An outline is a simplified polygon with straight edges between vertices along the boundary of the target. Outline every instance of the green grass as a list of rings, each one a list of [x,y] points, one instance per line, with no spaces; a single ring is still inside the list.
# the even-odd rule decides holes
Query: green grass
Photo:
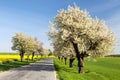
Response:
[[[78,74],[78,71],[77,62],[75,59],[73,68],[69,68],[69,64],[67,62],[67,65],[64,65],[64,62],[62,62],[55,58],[54,60],[55,68],[57,72],[57,76],[59,79],[60,80],[120,80],[120,58],[113,58],[107,57],[109,58],[97,58],[96,61],[85,59],[85,73],[83,74]]]
[[[28,65],[29,64],[37,61],[43,59],[41,58],[39,59],[34,59],[33,61],[31,60],[27,61],[29,60],[23,60],[23,62],[16,60],[17,59],[12,60],[8,60],[4,62],[0,63],[0,71],[5,71],[10,69],[19,67],[24,65]]]

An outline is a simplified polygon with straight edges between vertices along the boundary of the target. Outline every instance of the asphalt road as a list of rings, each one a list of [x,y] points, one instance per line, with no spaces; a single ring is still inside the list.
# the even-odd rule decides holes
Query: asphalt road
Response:
[[[31,65],[27,65],[22,67],[7,71],[0,73],[0,80],[56,80],[54,67],[53,63],[53,59],[44,59],[46,60],[42,60],[38,62],[30,64]]]

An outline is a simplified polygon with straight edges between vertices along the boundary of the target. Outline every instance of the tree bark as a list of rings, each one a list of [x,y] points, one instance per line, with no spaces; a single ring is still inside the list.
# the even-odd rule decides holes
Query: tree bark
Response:
[[[24,55],[25,52],[23,51],[21,51],[20,54],[21,63],[23,61]]]
[[[64,57],[65,65],[67,64],[67,57]]]
[[[76,59],[78,59],[78,70],[79,68],[78,73],[84,73],[84,61],[82,57]]]
[[[63,56],[61,56],[61,62],[63,62]]]
[[[32,60],[33,62],[35,52],[32,52]]]
[[[59,61],[60,60],[60,56],[58,56]]]
[[[69,61],[69,67],[72,68],[73,66],[73,60],[74,62],[75,58],[70,58]]]
[[[74,49],[76,53],[76,55],[78,62],[78,73],[84,73],[84,57],[82,52],[81,55],[78,49],[78,44],[73,42],[74,41],[71,41],[73,45]]]

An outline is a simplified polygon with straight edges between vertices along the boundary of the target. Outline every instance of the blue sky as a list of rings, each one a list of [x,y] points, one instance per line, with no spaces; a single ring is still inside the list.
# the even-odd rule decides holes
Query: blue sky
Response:
[[[50,41],[48,40],[47,33],[49,29],[48,27],[49,25],[49,21],[53,21],[53,20],[56,15],[58,10],[63,9],[67,9],[68,4],[69,5],[73,5],[75,2],[80,8],[81,9],[86,9],[90,14],[93,17],[97,16],[99,18],[105,20],[106,23],[112,30],[114,32],[118,42],[119,44],[120,36],[120,0],[0,0],[0,52],[7,52],[12,51],[11,48],[12,45],[11,40],[12,39],[11,37],[15,35],[15,33],[19,32],[23,32],[29,36],[31,36],[36,37],[44,43],[44,47],[52,49],[52,48],[50,45]],[[115,50],[116,53],[120,52],[119,49],[120,48],[118,45]]]

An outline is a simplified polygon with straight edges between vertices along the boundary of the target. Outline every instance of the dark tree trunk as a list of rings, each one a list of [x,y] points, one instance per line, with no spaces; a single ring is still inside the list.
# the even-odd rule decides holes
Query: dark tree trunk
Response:
[[[58,56],[59,61],[60,60],[60,56]]]
[[[67,57],[64,57],[65,65],[67,64]]]
[[[76,55],[78,62],[78,73],[84,73],[84,59],[83,52],[81,55],[78,49],[78,44],[73,42],[72,40],[72,42],[73,46],[76,53]]]
[[[33,62],[35,52],[32,52],[32,60]]]
[[[69,61],[69,66],[70,68],[73,67],[73,60],[74,62],[75,58],[70,58]]]
[[[63,63],[63,57],[62,55],[61,60]]]
[[[23,51],[21,51],[20,54],[21,63],[23,61],[24,55],[25,52]]]
[[[82,57],[76,59],[78,59],[78,70],[79,68],[78,73],[84,73],[84,59],[83,61]]]

